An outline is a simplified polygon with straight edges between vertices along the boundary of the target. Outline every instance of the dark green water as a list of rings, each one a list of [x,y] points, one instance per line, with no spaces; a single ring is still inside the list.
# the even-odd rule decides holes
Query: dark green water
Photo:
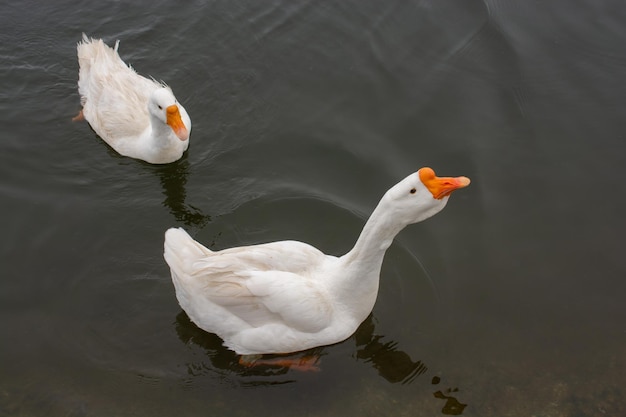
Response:
[[[626,413],[626,261],[623,254],[626,144],[626,7],[620,1],[345,1],[45,2],[9,0],[0,5],[0,220],[0,416],[431,416],[457,414],[472,416],[617,416]],[[218,338],[196,328],[179,308],[162,252],[164,230],[182,225],[200,241],[216,249],[281,239],[299,239],[337,256],[349,250],[378,199],[397,181],[427,164],[443,175],[467,175],[473,185],[455,194],[442,214],[402,231],[387,254],[381,276],[381,291],[371,318],[346,342],[318,349],[321,372],[303,373],[279,368],[243,369]],[[120,55],[140,73],[167,81],[194,121],[190,149],[182,160],[167,166],[153,166],[116,155],[83,123],[70,122],[78,110],[76,44],[84,33],[120,44]]]

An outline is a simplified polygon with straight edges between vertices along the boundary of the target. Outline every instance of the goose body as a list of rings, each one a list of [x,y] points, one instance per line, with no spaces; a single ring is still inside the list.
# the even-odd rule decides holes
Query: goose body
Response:
[[[83,35],[83,41],[78,43],[77,50],[79,65],[79,74],[78,87],[83,107],[81,113],[98,135],[119,154],[157,164],[169,163],[180,159],[188,147],[191,128],[191,121],[185,109],[176,99],[171,89],[163,84],[139,75],[121,59],[117,51],[119,42],[112,49],[99,39],[91,39]]]
[[[178,302],[196,325],[221,337],[227,347],[240,354],[290,353],[342,341],[351,336],[371,312],[377,298],[380,271],[385,252],[397,234],[406,226],[426,219],[444,208],[452,191],[469,185],[467,177],[438,178],[430,168],[422,168],[387,191],[365,225],[353,249],[342,257],[326,255],[311,245],[296,241],[284,241],[212,251],[192,239],[183,229],[171,228],[165,234],[164,257],[170,268]]]

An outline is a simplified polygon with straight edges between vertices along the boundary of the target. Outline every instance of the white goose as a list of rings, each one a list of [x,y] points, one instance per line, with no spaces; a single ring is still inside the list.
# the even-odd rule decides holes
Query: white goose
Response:
[[[342,257],[330,256],[307,244],[296,241],[284,241],[212,251],[195,241],[182,229],[171,228],[165,232],[164,257],[170,268],[178,302],[196,325],[221,337],[227,347],[242,355],[290,353],[342,341],[352,335],[373,309],[378,292],[380,271],[384,255],[396,235],[406,226],[429,218],[444,208],[452,191],[469,185],[470,181],[467,177],[445,178],[437,177],[432,169],[425,167],[407,177],[387,191],[365,225],[353,249]]]
[[[79,76],[78,87],[83,108],[75,120],[85,118],[97,134],[109,145],[120,154],[155,164],[169,163],[180,159],[188,147],[191,128],[191,121],[186,111],[175,98],[171,89],[165,85],[139,75],[122,61],[118,53],[119,40],[114,48],[110,48],[100,39],[90,39],[83,35],[83,41],[78,43],[77,49],[79,65]]]

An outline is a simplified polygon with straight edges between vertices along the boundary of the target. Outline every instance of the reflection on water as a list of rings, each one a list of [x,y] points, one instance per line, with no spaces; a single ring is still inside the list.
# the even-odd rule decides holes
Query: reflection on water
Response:
[[[245,366],[240,361],[240,355],[222,345],[222,339],[197,327],[182,310],[176,317],[175,329],[180,340],[186,344],[192,343],[202,348],[207,353],[206,358],[210,361],[211,367],[202,361],[187,364],[188,373],[193,377],[222,371],[236,374],[243,377],[267,377],[261,380],[248,381],[242,384],[246,386],[285,384],[295,382],[293,379],[279,379],[276,377],[289,373],[290,367],[281,365],[287,361],[312,363],[316,370],[323,370],[322,359],[326,354],[323,346],[289,355],[265,355],[265,360],[258,366]],[[375,320],[371,314],[361,325],[350,340],[354,340],[356,347],[355,357],[377,370],[378,374],[390,383],[410,384],[419,376],[425,374],[429,368],[421,361],[415,361],[405,352],[397,349],[397,343],[393,341],[383,342],[384,336],[375,334]],[[435,398],[446,400],[441,413],[448,415],[460,415],[467,405],[459,402],[452,394],[458,392],[458,388],[448,388],[443,391],[438,390],[433,394]],[[438,385],[441,381],[440,377],[436,376],[432,378],[432,385]]]
[[[200,228],[208,223],[212,218],[208,215],[203,214],[201,210],[186,203],[186,185],[189,173],[189,166],[188,155],[186,152],[181,159],[171,164],[155,166],[155,170],[160,180],[165,198],[163,204],[173,214],[177,221],[181,222],[188,226]]]
[[[448,415],[461,415],[467,404],[460,403],[455,397],[449,394],[453,393],[458,392],[458,388],[449,388],[445,390],[445,394],[440,389],[434,393],[434,397],[440,399],[446,400],[445,404],[442,410],[442,413]],[[432,380],[432,384],[436,385],[440,383],[440,378],[436,375]]]
[[[371,314],[361,325],[354,336],[357,348],[356,357],[361,360],[372,365],[384,379],[392,383],[410,383],[418,376],[427,371],[427,367],[420,361],[413,361],[408,354],[396,348],[397,343],[394,341],[382,342],[383,337],[374,333],[375,327],[373,317]]]
[[[158,165],[150,164],[146,162],[138,160],[134,161],[152,171],[159,178],[165,198],[163,204],[177,220],[187,226],[200,228],[211,221],[211,216],[203,214],[201,210],[186,203],[187,193],[186,188],[186,184],[188,180],[190,166],[188,158],[188,152],[185,152],[181,159],[170,164]],[[130,160],[132,159],[121,155],[102,140],[89,126],[94,136],[106,151],[109,157],[121,160]],[[85,120],[78,123],[87,123]]]
[[[442,413],[448,415],[461,415],[467,404],[460,403],[454,396],[448,395],[452,392],[457,392],[459,389],[448,389],[445,394],[439,390],[434,393],[435,398],[443,399],[447,400],[442,410]]]

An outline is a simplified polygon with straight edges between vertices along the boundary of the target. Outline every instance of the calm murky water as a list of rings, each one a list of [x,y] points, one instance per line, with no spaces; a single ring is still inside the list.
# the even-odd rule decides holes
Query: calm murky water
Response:
[[[626,411],[626,263],[624,256],[626,101],[626,7],[616,0],[567,2],[451,1],[276,1],[117,2],[9,1],[0,5],[0,187],[2,231],[0,242],[0,416],[126,416],[427,416],[460,414],[470,416],[618,416]],[[455,194],[442,214],[402,232],[386,255],[377,305],[368,321],[346,342],[309,352],[320,356],[320,372],[305,373],[279,368],[244,369],[216,336],[198,330],[179,308],[162,253],[163,233],[168,227],[183,226],[202,242],[217,249],[281,239],[299,239],[338,256],[350,248],[379,198],[392,184],[426,164],[445,175],[468,175],[473,185]],[[76,44],[84,33],[120,44],[120,54],[141,73],[169,83],[194,122],[190,150],[183,160],[167,166],[153,166],[116,155],[83,123],[70,122],[78,110]]]

